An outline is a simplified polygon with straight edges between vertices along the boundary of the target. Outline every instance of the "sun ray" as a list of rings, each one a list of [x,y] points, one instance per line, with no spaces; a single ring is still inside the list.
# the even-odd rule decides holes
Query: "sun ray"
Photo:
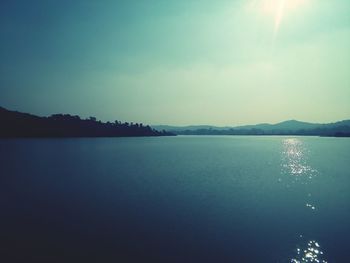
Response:
[[[280,29],[282,22],[285,18],[288,15],[308,2],[308,0],[256,0],[251,2],[251,7],[269,16],[273,18],[274,24],[273,28],[274,34],[274,38],[278,33]]]
[[[264,15],[269,16],[273,24],[271,28],[272,32],[272,51],[274,46],[278,35],[281,29],[282,23],[287,22],[289,16],[297,10],[306,5],[311,0],[251,0],[249,7],[251,8],[259,13]]]
[[[277,34],[281,24],[283,17],[284,13],[285,5],[286,0],[279,0],[278,6],[275,17],[274,33],[274,37],[276,37]]]

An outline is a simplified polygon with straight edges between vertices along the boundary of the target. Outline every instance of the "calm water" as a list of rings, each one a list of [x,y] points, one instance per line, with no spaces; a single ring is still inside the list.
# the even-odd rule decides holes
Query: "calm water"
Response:
[[[350,262],[350,139],[342,138],[295,137],[189,137],[85,139],[32,139],[0,140],[0,262],[226,262]]]

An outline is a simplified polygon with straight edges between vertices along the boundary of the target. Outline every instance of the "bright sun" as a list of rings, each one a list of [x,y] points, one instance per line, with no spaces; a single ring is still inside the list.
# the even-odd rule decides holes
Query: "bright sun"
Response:
[[[304,4],[307,0],[256,0],[258,1],[254,1],[254,5],[256,6],[266,14],[270,15],[274,17],[274,29],[275,35],[278,31],[281,23],[284,16],[289,12],[295,11],[298,8]]]

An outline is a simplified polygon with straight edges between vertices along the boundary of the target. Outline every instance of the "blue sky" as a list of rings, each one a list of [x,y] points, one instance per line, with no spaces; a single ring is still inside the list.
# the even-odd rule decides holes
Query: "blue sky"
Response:
[[[57,112],[78,114],[85,118],[91,115],[103,120],[117,120],[159,124],[185,125],[191,124],[235,125],[264,122],[276,122],[288,119],[296,119],[313,122],[328,122],[350,118],[350,2],[345,0],[289,0],[203,1],[197,0],[159,1],[45,1],[2,1],[0,5],[0,56],[0,105],[12,109],[43,115],[49,115]]]

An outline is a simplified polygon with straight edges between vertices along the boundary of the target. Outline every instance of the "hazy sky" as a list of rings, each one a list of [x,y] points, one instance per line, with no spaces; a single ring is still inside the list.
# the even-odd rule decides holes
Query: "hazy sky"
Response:
[[[295,119],[313,122],[328,122],[350,118],[350,0],[344,0],[187,0],[166,0],[90,1],[54,0],[30,1],[2,0],[0,6],[0,106],[41,115],[49,115],[57,112],[76,114],[86,117],[91,115],[103,120],[116,120],[160,124],[184,125],[191,124],[234,125],[265,122],[276,122],[288,119]]]

